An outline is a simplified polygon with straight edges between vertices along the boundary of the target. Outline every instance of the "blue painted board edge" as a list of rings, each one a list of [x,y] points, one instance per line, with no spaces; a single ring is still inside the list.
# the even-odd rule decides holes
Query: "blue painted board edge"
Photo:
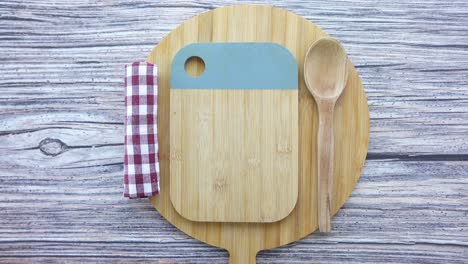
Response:
[[[171,67],[171,78],[170,83],[171,89],[265,89],[269,90],[282,89],[298,89],[298,65],[296,60],[292,53],[286,48],[276,43],[268,42],[230,42],[228,43],[193,43],[184,47],[177,52],[173,59]],[[199,77],[192,77],[185,70],[185,63],[189,58],[195,56],[199,57],[205,62],[205,70]]]

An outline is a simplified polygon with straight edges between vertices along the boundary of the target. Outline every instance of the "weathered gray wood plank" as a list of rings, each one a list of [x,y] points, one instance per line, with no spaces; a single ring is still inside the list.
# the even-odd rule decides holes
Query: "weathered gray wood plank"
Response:
[[[221,5],[236,4],[244,1],[190,1],[165,2],[135,1],[130,2],[94,1],[2,1],[0,8],[0,263],[12,263],[153,262],[227,263],[227,253],[189,238],[166,222],[145,200],[126,200],[121,195],[123,124],[122,119],[123,103],[122,80],[123,64],[143,59],[166,34],[189,17]],[[371,139],[367,164],[360,181],[352,196],[334,219],[334,232],[327,236],[315,234],[291,245],[259,253],[258,263],[370,263],[381,262],[404,263],[465,263],[468,253],[468,2],[460,0],[445,3],[438,1],[319,1],[267,1],[273,5],[286,8],[311,20],[342,41],[361,75],[369,100],[371,115]]]

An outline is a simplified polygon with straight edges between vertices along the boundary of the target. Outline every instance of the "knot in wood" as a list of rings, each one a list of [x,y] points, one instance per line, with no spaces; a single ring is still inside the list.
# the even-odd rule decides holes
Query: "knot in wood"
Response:
[[[215,182],[213,183],[213,187],[215,191],[222,191],[226,189],[228,185],[228,183],[226,179],[222,177],[215,179]]]
[[[48,156],[56,156],[66,151],[67,150],[67,146],[65,143],[58,139],[52,138],[45,138],[39,142],[39,148],[42,153]]]

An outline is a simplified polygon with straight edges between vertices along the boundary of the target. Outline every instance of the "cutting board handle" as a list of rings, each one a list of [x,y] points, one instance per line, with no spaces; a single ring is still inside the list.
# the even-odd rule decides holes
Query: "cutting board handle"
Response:
[[[256,256],[258,252],[251,252],[247,249],[242,248],[238,247],[240,248],[233,249],[229,251],[229,264],[255,264],[256,262]]]

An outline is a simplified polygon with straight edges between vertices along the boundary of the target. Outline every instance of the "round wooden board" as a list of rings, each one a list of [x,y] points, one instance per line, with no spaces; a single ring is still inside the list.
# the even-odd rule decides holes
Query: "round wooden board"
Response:
[[[301,239],[316,230],[318,213],[316,192],[317,166],[316,157],[318,116],[315,102],[305,86],[303,75],[303,61],[307,50],[314,41],[328,35],[311,22],[286,10],[269,6],[251,5],[237,5],[216,9],[202,14],[187,21],[174,30],[157,45],[146,60],[159,66],[159,91],[158,126],[161,173],[161,194],[149,200],[154,206],[168,221],[187,234],[206,243],[229,250],[231,263],[255,263],[255,256],[261,250],[277,247]],[[170,158],[169,147],[169,125],[170,119],[169,94],[170,67],[172,58],[179,49],[193,42],[276,42],[288,48],[295,56],[299,66],[299,191],[297,204],[291,214],[279,222],[265,224],[245,223],[214,223],[192,222],[180,216],[172,206],[169,193],[170,188],[169,167]],[[369,141],[369,114],[366,96],[359,77],[354,67],[352,67],[347,85],[336,106],[335,117],[335,168],[333,200],[333,212],[336,213],[352,192],[364,165]]]

